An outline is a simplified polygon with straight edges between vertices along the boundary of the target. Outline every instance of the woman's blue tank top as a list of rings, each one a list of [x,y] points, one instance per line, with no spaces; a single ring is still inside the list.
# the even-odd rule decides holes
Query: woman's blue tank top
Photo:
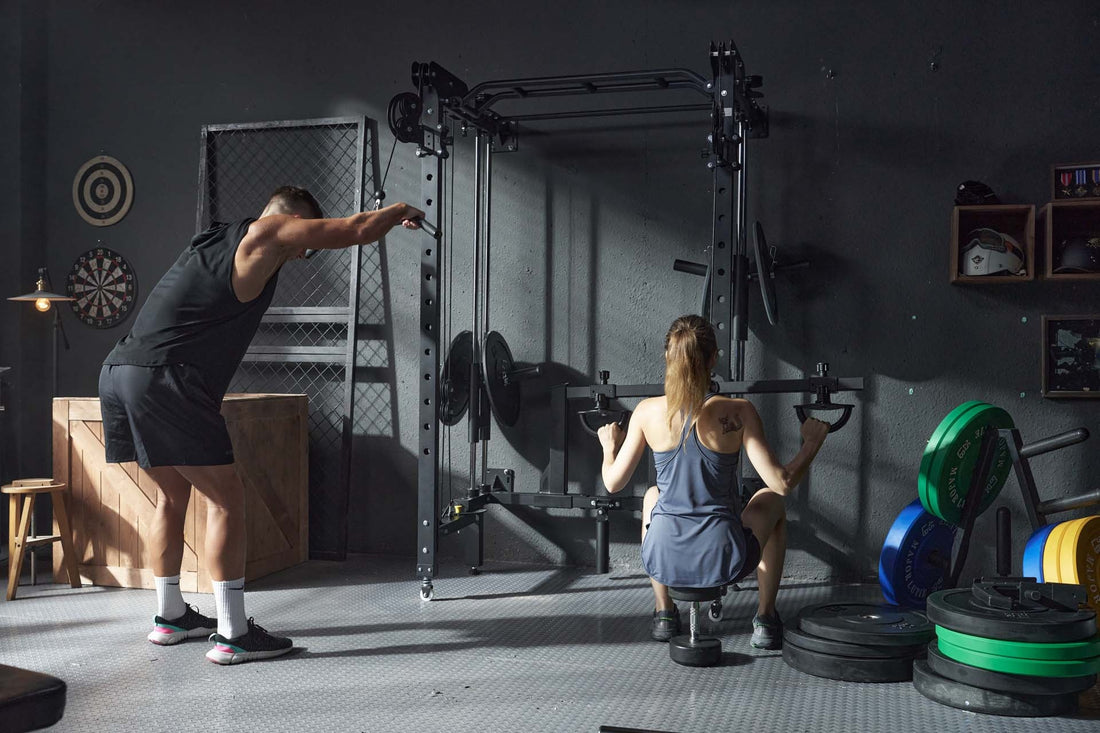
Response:
[[[642,550],[643,565],[650,576],[663,584],[684,587],[713,587],[731,582],[741,570],[745,555],[745,541],[740,519],[740,504],[737,469],[741,452],[726,454],[711,450],[700,442],[695,426],[690,418],[685,421],[679,445],[671,451],[654,451],[659,497],[653,510]]]

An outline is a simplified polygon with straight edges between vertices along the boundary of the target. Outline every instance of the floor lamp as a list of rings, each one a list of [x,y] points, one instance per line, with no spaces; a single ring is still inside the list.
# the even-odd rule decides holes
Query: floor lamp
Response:
[[[58,294],[48,291],[47,287],[53,287],[46,267],[39,267],[35,291],[23,295],[7,298],[12,301],[32,301],[36,310],[44,313],[50,310],[54,301],[74,301],[74,297]],[[61,339],[66,350],[70,348],[58,310],[54,308],[53,326],[54,336],[53,340],[52,379],[52,397],[56,397],[58,389],[58,340]]]
[[[38,277],[34,291],[23,295],[7,298],[12,301],[32,301],[36,310],[44,313],[50,311],[54,301],[74,301],[73,297],[57,294],[46,288],[52,288],[47,268],[42,266],[38,270]],[[53,308],[52,381],[52,392],[51,397],[56,397],[58,390],[58,344],[59,338],[63,341],[65,349],[70,349],[58,308]],[[36,583],[36,562],[33,551],[35,546],[32,550],[31,573],[31,581],[32,585]],[[35,527],[35,518],[32,511],[31,522],[31,535],[38,536]]]

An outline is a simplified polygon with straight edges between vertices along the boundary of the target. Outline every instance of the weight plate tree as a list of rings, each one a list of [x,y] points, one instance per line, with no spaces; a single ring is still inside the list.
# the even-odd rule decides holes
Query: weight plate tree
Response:
[[[96,247],[78,256],[68,274],[67,293],[75,299],[69,304],[81,322],[94,328],[107,329],[117,325],[128,316],[136,301],[137,289],[137,280],[132,268],[123,256],[106,247]]]
[[[74,177],[72,189],[73,202],[77,212],[88,224],[101,227],[112,225],[121,220],[128,212],[132,205],[134,192],[132,178],[126,166],[112,156],[100,155],[89,160],[81,166]]]

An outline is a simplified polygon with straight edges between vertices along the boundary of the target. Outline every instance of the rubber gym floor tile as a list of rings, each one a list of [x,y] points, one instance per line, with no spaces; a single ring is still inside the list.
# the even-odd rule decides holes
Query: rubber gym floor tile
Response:
[[[704,669],[683,668],[670,661],[667,646],[648,639],[651,593],[646,577],[627,572],[599,576],[585,570],[496,564],[477,577],[448,567],[435,584],[435,601],[421,602],[408,559],[358,555],[343,563],[311,562],[249,584],[246,611],[273,632],[291,636],[299,649],[286,658],[222,668],[203,659],[208,643],[201,640],[160,648],[144,640],[155,608],[153,591],[46,585],[20,587],[19,600],[0,605],[0,661],[57,676],[68,683],[67,707],[56,731],[207,731],[217,727],[242,731],[472,731],[531,732],[597,731],[602,724],[666,731],[930,731],[1095,731],[1100,717],[1100,690],[1082,696],[1084,715],[1052,719],[1007,719],[964,712],[925,700],[909,683],[859,684],[816,678],[790,669],[778,654],[749,647],[756,596],[752,587],[725,596],[722,620],[702,624],[723,640],[723,665]],[[878,587],[791,583],[780,594],[780,610],[788,620],[804,605],[827,601],[879,601]],[[204,613],[213,613],[212,596],[185,594]]]

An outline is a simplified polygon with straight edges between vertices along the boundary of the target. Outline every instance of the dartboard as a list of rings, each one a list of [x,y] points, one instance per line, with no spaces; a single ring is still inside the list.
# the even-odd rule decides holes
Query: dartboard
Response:
[[[89,160],[81,166],[74,178],[72,190],[73,202],[79,215],[90,224],[101,227],[115,224],[127,214],[133,202],[134,188],[131,176],[126,166],[112,156],[100,155]]]
[[[129,313],[136,301],[137,287],[136,277],[128,262],[119,254],[105,247],[96,247],[80,255],[74,263],[68,277],[68,294],[75,299],[70,304],[82,323],[97,328],[109,328],[119,324]]]

